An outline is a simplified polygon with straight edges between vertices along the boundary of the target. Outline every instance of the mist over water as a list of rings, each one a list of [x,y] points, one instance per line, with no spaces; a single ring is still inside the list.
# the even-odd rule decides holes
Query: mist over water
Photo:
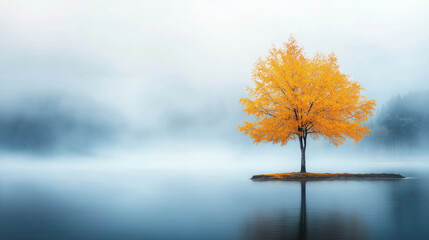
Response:
[[[408,177],[404,180],[374,181],[269,182],[253,182],[248,179],[252,174],[280,171],[291,171],[299,169],[299,164],[292,164],[296,159],[287,158],[277,161],[281,155],[265,154],[235,154],[231,151],[218,151],[213,152],[207,151],[191,153],[137,154],[118,154],[114,158],[62,159],[49,160],[45,159],[15,159],[7,164],[3,161],[0,170],[0,212],[0,234],[5,239],[188,239],[408,239],[424,239],[428,232],[425,223],[429,213],[425,210],[429,199],[428,190],[428,165],[412,163],[402,164],[385,162],[364,161],[345,157],[318,162],[313,157],[309,161],[309,170],[317,172],[327,170],[336,171],[377,172],[384,171],[401,173]],[[304,196],[301,185],[305,184]]]
[[[0,3],[0,239],[56,239],[390,239],[426,239],[429,234],[426,224],[429,214],[429,151],[428,45],[428,3],[421,1],[393,2],[389,1],[280,1],[257,2],[191,1],[6,1]],[[264,56],[273,43],[278,46],[287,40],[292,33],[308,54],[336,52],[342,70],[366,89],[364,95],[377,101],[377,110],[368,125],[374,130],[357,145],[350,141],[338,148],[323,140],[308,140],[307,167],[308,172],[399,173],[408,178],[395,181],[252,182],[249,178],[255,174],[298,171],[300,167],[299,143],[293,141],[284,146],[268,144],[253,144],[251,139],[237,131],[237,125],[252,118],[242,112],[239,99],[246,96],[246,87],[251,85],[251,69],[259,56]]]
[[[251,140],[236,131],[236,125],[244,118],[239,111],[226,110],[216,106],[194,118],[192,113],[165,113],[168,117],[160,118],[159,122],[139,126],[101,107],[88,108],[90,100],[84,103],[63,101],[58,97],[45,100],[32,100],[13,108],[3,107],[4,117],[0,122],[2,132],[0,162],[0,238],[6,239],[246,239],[424,239],[429,233],[425,224],[429,214],[426,210],[429,200],[429,161],[425,144],[405,148],[405,138],[399,137],[401,145],[381,143],[375,134],[358,145],[350,142],[340,147],[335,147],[322,140],[318,141],[308,140],[307,167],[308,172],[398,173],[408,177],[404,180],[380,181],[266,182],[252,182],[249,178],[254,174],[298,171],[300,167],[298,142],[291,141],[286,147],[267,144],[254,145]],[[398,128],[388,126],[383,133],[394,133]],[[424,143],[424,132],[419,139]],[[383,125],[376,122],[375,129]]]

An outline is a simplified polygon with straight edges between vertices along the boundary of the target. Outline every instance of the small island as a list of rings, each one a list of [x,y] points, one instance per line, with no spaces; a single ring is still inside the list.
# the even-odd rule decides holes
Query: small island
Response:
[[[289,173],[282,173],[266,174],[256,175],[252,176],[251,180],[258,181],[303,181],[326,180],[380,180],[401,179],[406,177],[399,174],[387,173],[379,173],[361,174],[339,173],[318,173],[296,172],[291,172]]]

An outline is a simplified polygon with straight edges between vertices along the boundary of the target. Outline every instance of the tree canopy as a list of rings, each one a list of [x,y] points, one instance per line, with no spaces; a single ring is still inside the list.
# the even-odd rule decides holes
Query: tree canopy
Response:
[[[238,126],[239,130],[251,137],[255,143],[266,142],[278,143],[284,146],[288,141],[297,139],[305,141],[308,134],[315,139],[322,137],[329,140],[333,144],[337,146],[343,144],[348,137],[357,143],[372,130],[365,124],[372,115],[376,102],[361,95],[361,91],[364,90],[358,82],[351,80],[349,76],[341,72],[336,57],[333,53],[326,55],[318,53],[311,57],[306,55],[292,35],[282,48],[275,47],[269,50],[268,56],[257,61],[252,72],[254,87],[248,87],[248,97],[239,99],[246,113],[254,116],[254,121],[245,121],[242,126]]]

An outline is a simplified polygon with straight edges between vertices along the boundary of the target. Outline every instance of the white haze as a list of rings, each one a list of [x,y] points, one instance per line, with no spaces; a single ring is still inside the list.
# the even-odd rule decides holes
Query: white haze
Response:
[[[0,6],[0,118],[9,119],[5,126],[21,121],[32,122],[32,117],[54,121],[57,115],[73,118],[73,127],[84,133],[88,126],[98,126],[103,131],[93,140],[98,142],[105,134],[104,128],[109,130],[109,145],[94,148],[93,155],[86,155],[86,150],[77,163],[90,159],[101,165],[120,162],[132,162],[131,166],[146,164],[191,168],[218,165],[238,169],[254,162],[258,169],[270,171],[298,169],[299,152],[296,141],[285,147],[268,144],[255,146],[250,139],[236,131],[236,126],[246,119],[237,100],[246,95],[245,88],[251,83],[250,73],[253,65],[259,56],[264,56],[271,46],[283,44],[292,33],[308,54],[336,52],[343,71],[362,83],[368,97],[377,99],[379,107],[393,96],[416,90],[429,89],[428,75],[429,5],[427,1],[181,1],[15,1],[1,0]],[[322,143],[310,142],[308,150],[309,168],[322,171],[328,169],[341,171],[359,168],[359,157],[353,157],[349,165],[336,165],[350,155],[361,153],[351,144],[338,149]],[[76,155],[47,156],[43,154],[32,156],[25,147],[24,151],[2,153],[3,164],[38,159],[48,165],[62,159],[66,162],[76,160]],[[391,151],[385,156],[377,150],[374,156],[364,156],[366,163],[391,162],[392,157],[402,163],[404,156]],[[85,146],[89,136],[83,134],[70,139]],[[38,110],[46,99],[57,102],[53,108],[49,103],[44,113]],[[53,133],[62,137],[71,133],[61,128]],[[426,160],[416,156],[417,162]]]

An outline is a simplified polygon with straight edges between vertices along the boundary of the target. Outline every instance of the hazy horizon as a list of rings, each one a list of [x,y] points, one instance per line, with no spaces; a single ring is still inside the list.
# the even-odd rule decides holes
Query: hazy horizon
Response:
[[[424,66],[428,61],[429,49],[426,45],[429,35],[426,25],[429,15],[427,10],[429,4],[423,1],[393,2],[354,1],[345,3],[341,1],[270,1],[262,3],[255,1],[216,2],[194,1],[130,1],[117,2],[79,1],[1,1],[0,6],[0,110],[1,151],[21,153],[53,153],[89,155],[93,152],[102,152],[104,148],[126,149],[133,146],[137,149],[158,145],[160,150],[165,141],[205,142],[209,145],[226,145],[234,149],[278,149],[269,145],[255,147],[251,140],[237,131],[236,126],[248,118],[243,112],[238,100],[246,95],[246,86],[251,86],[251,71],[257,59],[264,56],[273,45],[280,46],[293,34],[308,55],[333,52],[337,55],[342,71],[361,83],[366,90],[364,95],[377,101],[375,116],[394,96],[429,90],[429,70]],[[294,141],[290,149],[297,147]]]
[[[39,97],[68,94],[77,100],[82,96],[116,111],[126,119],[138,124],[153,123],[164,111],[197,112],[212,105],[225,104],[230,107],[238,104],[237,100],[245,94],[245,87],[251,84],[250,72],[258,57],[265,55],[270,47],[284,43],[292,33],[308,54],[336,52],[343,71],[365,86],[367,97],[377,99],[380,106],[394,95],[429,89],[427,64],[429,48],[425,45],[429,36],[429,31],[426,27],[428,3],[424,1],[393,2],[389,1],[357,1],[345,3],[341,1],[308,1],[270,1],[262,3],[255,1],[235,2],[227,4],[223,2],[185,1],[124,1],[118,2],[78,1],[1,1],[0,48],[2,52],[0,59],[0,101],[8,103],[30,96]]]

